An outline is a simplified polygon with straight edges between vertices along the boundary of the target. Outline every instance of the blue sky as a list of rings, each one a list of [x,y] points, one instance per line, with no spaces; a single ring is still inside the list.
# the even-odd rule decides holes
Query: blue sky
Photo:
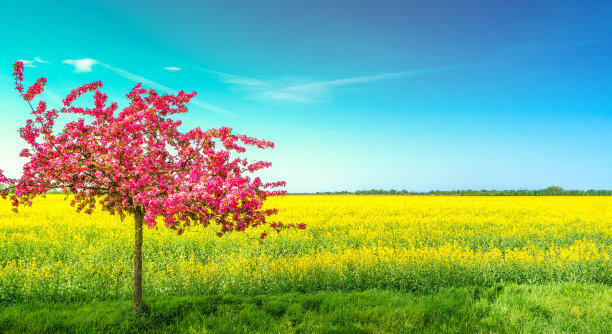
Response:
[[[389,188],[420,191],[462,189],[537,189],[555,185],[570,189],[612,189],[612,1],[602,1],[225,1],[221,2],[113,1],[49,1],[3,0],[0,18],[0,142],[1,168],[14,178],[19,175],[23,163],[17,154],[25,145],[16,132],[29,116],[28,107],[13,88],[11,64],[16,60],[29,60],[25,73],[26,84],[43,75],[49,80],[43,98],[57,108],[70,89],[94,80],[103,80],[105,93],[125,107],[124,96],[137,82],[164,92],[198,91],[188,114],[182,115],[185,130],[195,126],[206,128],[228,125],[238,132],[275,141],[277,148],[248,154],[274,163],[261,177],[286,180],[289,192],[305,192]],[[85,105],[94,101],[89,95],[78,100]]]

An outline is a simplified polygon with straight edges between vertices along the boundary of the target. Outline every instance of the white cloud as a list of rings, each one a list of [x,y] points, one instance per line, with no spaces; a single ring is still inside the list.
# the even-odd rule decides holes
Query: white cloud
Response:
[[[94,59],[86,58],[84,59],[79,59],[75,60],[69,59],[62,61],[62,63],[73,65],[75,69],[74,73],[87,72],[91,72],[92,70],[92,66],[99,63],[98,62],[98,61]]]
[[[33,65],[34,61],[28,60],[18,60],[21,61],[23,63],[24,67],[36,67]]]
[[[44,63],[48,63],[48,61],[45,61],[43,60],[39,57],[35,57],[34,60],[18,60],[24,63],[24,67],[37,67],[33,64],[36,62]]]
[[[101,65],[125,78],[134,82],[139,82],[146,86],[150,86],[163,91],[173,94],[177,94],[178,91],[162,85],[130,72],[126,71],[122,69],[116,68],[104,63],[98,63]],[[205,109],[230,116],[235,117],[236,115],[229,111],[224,109],[202,101],[198,99],[194,98],[189,102],[191,103]]]
[[[172,71],[172,72],[181,70],[181,68],[177,67],[164,67],[163,69],[165,70]]]

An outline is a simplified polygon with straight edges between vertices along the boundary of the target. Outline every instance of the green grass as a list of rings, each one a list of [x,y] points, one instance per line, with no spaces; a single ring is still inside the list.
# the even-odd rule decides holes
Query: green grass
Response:
[[[485,288],[481,287],[449,288],[427,294],[421,294],[381,290],[370,290],[362,292],[323,292],[308,294],[254,295],[219,295],[184,297],[154,297],[145,299],[145,309],[142,315],[136,316],[130,311],[131,303],[127,301],[97,301],[85,303],[41,303],[0,305],[0,332],[15,333],[32,332],[36,333],[59,332],[108,332],[161,333],[165,332],[230,333],[408,333],[413,332],[450,333],[490,333],[608,333],[612,332],[612,287],[600,284],[557,283],[544,285],[499,285]]]

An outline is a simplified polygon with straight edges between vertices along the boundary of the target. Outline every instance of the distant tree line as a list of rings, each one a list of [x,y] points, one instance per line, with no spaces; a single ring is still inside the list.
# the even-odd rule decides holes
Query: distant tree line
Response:
[[[289,193],[292,195],[305,195],[309,194],[326,195],[442,195],[465,196],[612,196],[612,190],[566,190],[557,186],[552,186],[545,189],[537,190],[457,190],[443,191],[439,190],[424,192],[391,189],[389,190],[378,189],[364,190],[358,190],[354,192],[346,191],[323,192],[309,193]],[[63,193],[59,190],[53,190],[48,193]]]
[[[465,196],[612,196],[612,190],[566,190],[557,186],[552,186],[545,189],[537,190],[460,190],[442,191],[438,190],[426,192],[419,192],[403,190],[384,190],[380,189],[362,190],[358,190],[354,192],[345,191],[325,192],[317,192],[313,194],[322,195],[442,195]],[[307,194],[305,193],[292,193],[295,194]]]

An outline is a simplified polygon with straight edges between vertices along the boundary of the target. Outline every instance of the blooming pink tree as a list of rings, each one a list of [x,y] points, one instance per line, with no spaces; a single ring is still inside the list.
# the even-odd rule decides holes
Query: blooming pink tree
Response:
[[[39,102],[37,108],[31,107],[33,116],[18,132],[30,147],[21,151],[20,156],[28,158],[21,179],[6,178],[0,169],[0,193],[5,200],[9,196],[16,213],[20,205],[31,205],[34,198],[54,189],[60,189],[67,195],[74,194],[71,204],[80,212],[91,213],[97,205],[111,214],[118,214],[122,220],[128,215],[133,216],[135,225],[133,298],[133,311],[140,313],[142,305],[142,233],[144,224],[151,228],[163,220],[165,226],[181,233],[189,226],[197,224],[216,227],[218,236],[266,224],[277,231],[292,227],[305,228],[304,224],[298,225],[268,222],[266,218],[277,213],[276,209],[262,209],[263,203],[268,196],[283,195],[285,191],[271,189],[284,186],[285,182],[263,183],[258,177],[250,178],[246,173],[269,167],[269,162],[258,161],[250,163],[245,159],[231,156],[230,152],[243,153],[247,144],[263,149],[275,147],[273,142],[233,133],[229,127],[203,131],[197,127],[185,133],[178,131],[181,121],[170,119],[170,115],[188,112],[186,105],[196,94],[181,91],[175,95],[159,95],[153,88],[147,91],[138,84],[126,95],[131,103],[117,114],[117,103],[106,105],[107,95],[99,91],[102,82],[96,81],[75,89],[63,100],[64,106],[61,110],[49,109],[44,101]],[[23,63],[18,61],[13,65],[16,88],[28,103],[45,88],[46,78],[40,78],[25,92],[22,84]],[[83,118],[67,123],[62,132],[54,133],[55,121],[61,112],[92,116],[90,123]],[[87,92],[93,92],[95,101],[93,109],[71,106],[76,98]],[[265,231],[258,238],[265,239]]]

